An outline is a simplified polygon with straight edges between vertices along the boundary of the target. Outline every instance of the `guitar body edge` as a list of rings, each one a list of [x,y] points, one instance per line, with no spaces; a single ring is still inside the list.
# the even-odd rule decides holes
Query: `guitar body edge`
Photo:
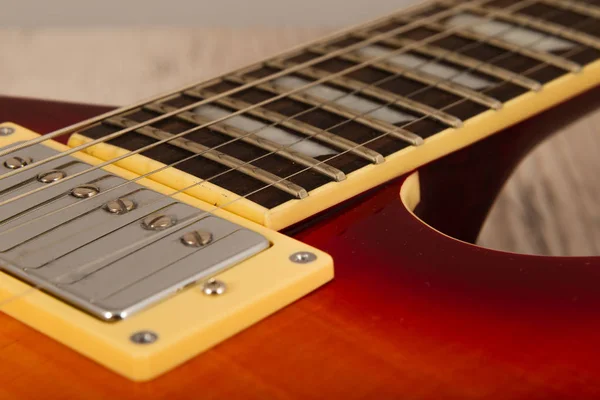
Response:
[[[600,300],[600,257],[560,258],[528,256],[483,249],[467,242],[473,242],[495,198],[517,163],[540,141],[600,104],[600,89],[596,89],[521,124],[419,169],[417,176],[401,177],[284,231],[290,235],[330,254],[335,260],[335,279],[331,283],[152,382],[137,384],[126,380],[5,315],[0,313],[0,398],[35,398],[42,389],[49,398],[253,398],[262,399],[315,398],[476,398],[497,399],[520,398],[600,398],[600,323],[596,318]],[[0,121],[11,121],[44,133],[106,111],[111,108],[0,97]]]

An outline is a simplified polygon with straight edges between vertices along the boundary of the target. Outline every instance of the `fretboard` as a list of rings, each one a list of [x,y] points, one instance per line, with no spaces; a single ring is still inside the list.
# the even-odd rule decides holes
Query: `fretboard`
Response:
[[[109,141],[91,148],[93,154],[107,160],[126,151],[140,152],[120,165],[144,175],[162,167],[160,172],[148,176],[179,190],[189,187],[189,193],[274,228],[281,228],[519,121],[600,82],[600,0],[482,0],[478,1],[437,1],[369,23],[232,73],[118,111],[72,136],[70,146],[109,137]],[[234,207],[228,205],[234,197],[241,198]],[[142,155],[154,162],[140,162]]]

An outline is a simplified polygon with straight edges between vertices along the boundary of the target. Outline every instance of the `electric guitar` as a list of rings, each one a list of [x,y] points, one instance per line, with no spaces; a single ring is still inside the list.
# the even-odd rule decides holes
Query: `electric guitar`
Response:
[[[496,196],[518,162],[541,140],[600,106],[600,18],[600,0],[436,0],[369,22],[233,72],[119,109],[0,96],[0,399],[65,398],[449,399],[600,399],[600,258],[528,256],[487,249],[473,244]]]

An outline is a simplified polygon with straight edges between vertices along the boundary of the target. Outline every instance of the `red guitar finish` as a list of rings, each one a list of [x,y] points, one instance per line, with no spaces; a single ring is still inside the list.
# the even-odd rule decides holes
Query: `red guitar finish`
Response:
[[[541,115],[420,169],[422,199],[416,212],[437,231],[416,218],[402,204],[398,196],[403,176],[289,229],[285,232],[334,256],[337,277],[326,286],[156,380],[142,384],[131,383],[5,315],[0,315],[0,398],[38,398],[42,392],[48,398],[148,398],[365,399],[587,399],[600,398],[600,257],[558,258],[519,255],[485,249],[471,245],[495,197],[519,160],[540,140],[600,105],[600,89],[596,89]],[[100,113],[108,108],[0,97],[0,121],[10,120],[42,133]]]

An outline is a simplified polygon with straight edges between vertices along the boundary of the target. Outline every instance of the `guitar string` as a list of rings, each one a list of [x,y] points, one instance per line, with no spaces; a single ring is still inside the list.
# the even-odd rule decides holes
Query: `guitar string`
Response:
[[[150,171],[149,173],[151,174],[157,171]],[[461,73],[467,72],[465,71],[461,71]],[[126,184],[130,182],[125,182],[127,183],[123,183]],[[250,162],[254,161],[252,160],[250,161],[248,162]],[[169,166],[165,166],[165,168],[167,167]],[[173,165],[172,163],[171,166]],[[227,172],[226,170],[225,172]],[[201,183],[200,181],[199,183]],[[58,211],[60,211],[59,209]],[[30,220],[29,222],[31,222]]]
[[[579,45],[577,48],[563,55],[568,56],[574,54],[583,50],[586,50],[584,46]],[[201,215],[193,219],[199,220],[208,215],[214,211],[219,209],[223,207],[223,206],[219,207],[215,207],[213,210],[205,212]],[[528,70],[523,73],[526,74],[538,69],[542,68],[548,64],[542,63],[539,65]],[[321,162],[323,163],[327,161],[332,158],[339,156],[341,154],[336,154],[328,159]],[[499,82],[493,86],[497,86],[506,82],[506,80]],[[6,300],[0,302],[0,309],[5,303],[6,305]],[[460,103],[466,100],[462,99],[454,103]],[[234,202],[244,197],[240,197],[231,201]],[[29,289],[34,292],[37,288],[33,287]],[[256,191],[265,190],[264,186]],[[187,224],[189,225],[194,223],[197,221],[192,221]],[[549,38],[543,38],[539,41],[547,40]],[[25,293],[17,297],[22,297],[28,293]],[[177,229],[181,229],[181,226],[178,226]],[[174,193],[169,196],[173,196],[176,194]],[[488,88],[485,90],[489,90],[493,88]],[[301,170],[295,174],[302,172]],[[304,170],[310,169],[309,167]],[[250,193],[245,196],[251,195]],[[452,104],[446,107],[454,105]],[[378,139],[376,138],[371,140]],[[182,189],[183,190],[187,189]]]
[[[298,70],[352,51],[379,40],[384,39],[405,31],[407,27],[414,27],[409,24],[385,33],[379,34],[350,46],[336,50],[326,55],[292,67],[225,92],[161,115],[128,128],[123,129],[103,137],[66,150],[57,155],[51,156],[18,169],[0,175],[0,180],[25,172],[38,166],[85,149],[99,143],[103,143],[132,131],[164,120],[185,111],[189,111],[201,105],[210,103],[222,98],[249,88],[254,88],[258,85],[281,76],[288,75]],[[440,33],[438,37],[433,36],[414,44],[395,50],[389,54],[374,58],[339,72],[311,82],[306,85],[299,87],[214,120],[198,126],[188,131],[182,132],[172,137],[160,140],[145,148],[134,151],[107,161],[115,162],[151,148],[220,122],[225,120],[307,89],[334,78],[396,55],[409,51],[420,44],[426,44],[434,40],[446,37],[462,27],[454,27]],[[55,133],[51,133],[4,150],[0,150],[0,156],[15,152],[40,142],[56,137]],[[431,18],[438,19],[442,18],[448,14],[455,15],[461,12],[460,8],[452,8],[423,19],[422,22],[427,22]],[[498,15],[498,11],[487,16],[486,21],[491,21],[493,17]],[[493,0],[476,0],[474,4],[484,4]],[[75,175],[60,180],[61,183],[68,179],[72,179],[80,175]],[[529,3],[536,0],[524,0],[520,3]],[[45,187],[51,187],[59,182],[47,184]],[[0,202],[0,206],[6,203]]]
[[[170,228],[168,233],[174,232],[178,230],[182,230],[191,225],[210,215],[215,211],[227,205],[224,205],[220,207],[216,207],[211,210],[205,211],[198,215],[186,221],[184,226]],[[127,253],[118,259],[118,260],[122,259],[130,254],[132,254],[150,245],[160,239],[155,240],[149,239],[141,242],[145,244],[139,249],[129,252],[127,251],[138,246],[140,242],[137,243],[119,251],[119,253]],[[60,277],[56,279],[64,278],[73,273],[77,274],[91,265],[97,264],[101,264],[104,259],[100,259],[79,267],[74,270],[64,274]],[[252,192],[245,196],[241,196],[228,203],[229,204],[265,189],[265,186]],[[108,264],[79,278],[81,279],[85,279],[85,277],[112,264],[117,261],[113,261]],[[529,72],[543,67],[545,65],[539,65],[532,68]],[[337,156],[336,155],[322,161],[323,163]],[[579,45],[579,49],[573,49],[579,51],[583,51]],[[457,104],[465,100],[460,100],[454,103]],[[177,192],[180,194],[185,188]],[[112,294],[119,293],[122,289]],[[303,172],[299,171],[296,174]],[[304,169],[308,170],[309,168]]]
[[[197,155],[194,155],[190,157],[186,157],[184,160],[180,160],[175,163],[160,168],[160,170],[167,168],[176,164],[177,163],[182,162],[193,157]],[[113,189],[120,187],[129,183],[131,183],[131,181],[129,181],[122,184],[112,188],[104,192],[105,193]],[[200,184],[203,182],[211,180],[215,176],[211,177],[196,183],[196,184]],[[256,159],[248,161],[247,163],[250,163],[258,159],[266,156],[270,154],[266,154]],[[146,174],[143,176],[146,176],[157,172],[157,170],[153,170],[155,171],[150,171]],[[220,174],[216,175],[218,176],[228,172],[229,171],[225,171]],[[343,122],[337,125],[338,126],[344,123],[349,122],[347,121],[343,121]],[[469,71],[467,70],[466,71],[462,71],[459,73],[464,73]],[[58,212],[62,210],[63,209],[59,209],[55,211]],[[335,128],[335,126],[333,127],[327,128],[330,129]],[[134,181],[140,178],[140,177],[137,178],[133,180]],[[416,121],[411,121],[412,124]],[[29,221],[25,223],[28,223],[33,221]],[[359,117],[363,114],[356,116]],[[510,54],[506,54],[503,56],[505,56]],[[371,110],[367,111],[371,113]],[[357,117],[355,117],[351,119],[355,119]],[[283,178],[281,179],[285,179],[287,178]],[[71,205],[75,205],[77,204],[73,204]],[[67,208],[69,207],[71,206],[67,206]],[[13,229],[12,227],[11,230]]]
[[[0,303],[0,308],[2,305],[2,303]],[[543,66],[537,66],[539,67],[535,67],[538,68]],[[35,288],[32,288],[32,290],[35,290]],[[24,295],[26,295],[25,293]]]
[[[367,88],[379,85],[386,81],[402,76],[405,72],[394,74],[373,83],[364,85],[333,100],[320,102],[320,104],[276,122],[247,133],[241,137],[227,141],[219,145],[164,166],[148,172],[133,179],[103,191],[104,194],[112,190],[117,189],[128,184],[184,162],[196,157],[200,156],[207,151],[213,150],[269,127],[277,125],[288,120],[294,119],[301,115],[350,95],[358,93]],[[244,162],[241,166],[223,171],[210,177],[202,179],[195,184],[201,184],[212,180],[227,173],[254,162],[301,142],[318,136],[321,132],[316,132],[310,135],[272,152],[267,153],[251,160]],[[438,79],[434,84],[426,86],[405,96],[409,98],[449,80],[453,79],[455,76],[477,70],[478,66],[490,61],[478,63],[476,66],[461,70],[448,78]],[[383,107],[395,104],[398,101],[391,101],[381,103],[378,107],[356,115],[324,130],[329,131],[336,128]],[[485,42],[485,40],[481,40],[476,42],[465,45],[458,49],[448,50],[443,53],[444,55],[451,53],[464,51],[471,48],[475,48]],[[426,114],[396,128],[400,129],[407,127],[430,116]],[[409,70],[418,70],[424,65],[443,59],[442,55],[424,62]],[[64,207],[48,214],[59,212],[71,206],[75,206],[88,199],[82,199],[81,201]],[[508,28],[494,35],[485,37],[488,40],[515,28]],[[511,51],[497,57],[503,58],[512,55]],[[110,160],[93,168],[97,169],[104,164],[111,162]],[[498,83],[512,82],[510,80],[503,80]],[[78,175],[82,175],[90,170],[85,170]],[[8,229],[11,230],[23,226],[21,225]],[[46,188],[45,185],[37,190],[42,190]],[[35,221],[36,219],[25,222],[25,224]],[[64,179],[56,183],[61,183],[65,181]],[[30,191],[23,196],[29,195]],[[358,145],[363,145],[366,143],[362,143]]]
[[[195,87],[199,84],[197,81],[192,84],[185,85],[179,89],[165,93],[153,96],[133,104],[118,108],[99,115],[76,123],[46,134],[39,138],[30,140],[23,144],[22,148],[31,146],[46,140],[72,133],[95,124],[113,116],[134,110],[147,104],[167,98],[174,93],[179,93]],[[354,30],[373,24],[377,24],[393,18],[389,16],[384,16],[356,26],[352,26],[308,43],[299,45],[274,56],[275,57],[282,57],[307,46],[311,46],[324,41],[333,40],[340,38]],[[426,0],[425,3],[413,6],[405,10],[401,10],[393,13],[393,14],[414,12],[428,7],[435,4],[436,0]],[[238,68],[224,74],[209,80],[217,80],[225,76],[232,75],[240,69]],[[0,158],[8,153],[0,150]],[[251,65],[260,65],[265,61],[261,61]],[[231,94],[235,92],[229,92],[226,94]]]
[[[183,132],[174,135],[168,138],[162,139],[143,147],[103,162],[97,165],[64,178],[29,191],[0,202],[0,207],[14,201],[21,199],[78,177],[84,174],[107,166],[160,145],[179,138],[246,112],[264,105],[289,96],[291,94],[303,91],[307,88],[321,83],[325,83],[333,78],[344,75],[368,65],[409,51],[420,44],[427,43],[437,39],[446,37],[461,27],[457,27],[439,33],[412,45],[397,49],[384,56],[376,57],[355,65],[354,66],[311,82],[311,83],[273,97],[209,122],[201,124]],[[47,158],[31,164],[25,167],[6,173],[0,177],[0,180],[18,173],[26,172],[30,166],[32,168],[38,165],[64,157],[77,151],[77,149],[90,147],[100,139],[97,139]],[[179,109],[168,114],[164,114],[156,118],[162,118],[174,113],[176,115],[191,108],[203,101]],[[102,142],[106,141],[115,134],[121,132],[126,133],[130,131],[126,129],[106,136],[101,138]],[[491,21],[498,13],[490,13],[484,21]],[[206,150],[198,154],[199,156],[221,146],[217,146]],[[141,125],[148,126],[155,119],[146,121]],[[520,4],[532,2],[536,0],[524,0]],[[239,166],[230,170],[237,170],[242,166]],[[13,147],[11,152],[17,151]],[[413,68],[406,71],[417,70]],[[397,130],[402,129],[402,127],[397,127]],[[426,114],[428,118],[432,114]],[[237,138],[231,141],[241,140]],[[441,83],[443,81],[438,81],[437,84]],[[349,96],[346,94],[340,97]]]
[[[404,32],[407,28],[411,28],[410,24],[391,31],[366,39],[359,43],[322,56],[293,67],[242,86],[201,101],[189,105],[178,110],[180,112],[189,110],[212,101],[214,101],[246,89],[252,88],[259,84],[263,83],[281,76],[288,75],[300,69],[308,67],[318,63],[359,48],[370,43]],[[42,137],[30,140],[14,148],[13,152],[21,149],[61,135],[74,132],[75,130],[89,126],[85,121],[47,134]],[[171,116],[175,115],[175,112],[162,115],[159,117],[146,121],[135,126],[118,131],[102,139],[106,141],[126,133],[160,121]],[[445,16],[444,14],[455,15],[457,11],[450,9],[445,12],[436,14],[430,17],[425,18],[425,21],[434,21]],[[0,179],[10,176],[18,171],[13,171],[8,173],[3,174]],[[7,150],[0,150],[0,157],[12,152]],[[492,0],[475,0],[476,3],[486,3]],[[20,169],[25,170],[32,167],[35,163]],[[169,96],[163,96],[154,101],[158,101]],[[190,87],[192,88],[199,85],[197,84]]]

